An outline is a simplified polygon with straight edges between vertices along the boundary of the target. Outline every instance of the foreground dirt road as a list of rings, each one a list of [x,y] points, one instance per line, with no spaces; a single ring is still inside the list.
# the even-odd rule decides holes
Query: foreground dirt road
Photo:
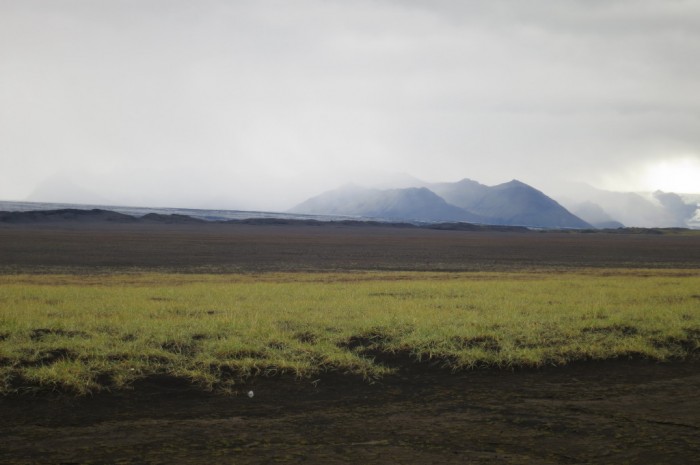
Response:
[[[483,464],[696,464],[700,463],[700,362],[659,363],[635,360],[618,360],[539,370],[511,371],[484,370],[455,374],[424,366],[405,366],[396,376],[371,385],[358,380],[332,375],[320,380],[257,379],[254,385],[242,386],[238,397],[224,397],[193,391],[190,387],[169,379],[153,379],[135,386],[135,391],[78,399],[58,396],[38,397],[8,397],[0,399],[0,463],[219,463],[242,464],[288,463]],[[251,389],[255,393],[252,399],[245,394]]]

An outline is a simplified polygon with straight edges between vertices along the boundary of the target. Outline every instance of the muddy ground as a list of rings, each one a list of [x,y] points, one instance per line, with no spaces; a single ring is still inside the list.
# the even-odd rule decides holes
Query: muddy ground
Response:
[[[641,360],[617,360],[531,370],[477,370],[454,374],[436,367],[389,360],[399,372],[373,384],[332,373],[315,380],[255,378],[234,397],[201,392],[181,381],[163,378],[142,380],[131,390],[81,398],[55,394],[0,396],[0,464],[108,463],[198,463],[262,464],[266,463],[493,464],[700,464],[700,359],[664,363]],[[238,272],[314,270],[495,270],[562,269],[585,267],[676,267],[696,274],[700,268],[700,235],[608,234],[437,231],[380,227],[206,225],[0,225],[0,272],[57,272],[84,273],[140,270]]]

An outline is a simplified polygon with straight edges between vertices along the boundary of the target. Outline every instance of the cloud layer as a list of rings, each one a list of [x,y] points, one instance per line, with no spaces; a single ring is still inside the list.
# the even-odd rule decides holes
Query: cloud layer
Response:
[[[466,176],[491,184],[517,178],[542,187],[556,179],[584,181],[618,190],[648,188],[636,173],[663,161],[700,160],[700,2],[675,0],[582,1],[413,1],[371,0],[347,2],[327,0],[275,1],[178,1],[0,0],[0,198],[71,195],[84,201],[90,196],[118,203],[283,209],[322,189],[375,172],[403,172],[432,181],[452,181]]]

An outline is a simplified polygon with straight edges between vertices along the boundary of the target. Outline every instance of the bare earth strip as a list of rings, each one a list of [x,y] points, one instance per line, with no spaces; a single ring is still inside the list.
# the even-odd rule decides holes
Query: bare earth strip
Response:
[[[488,370],[453,374],[439,370],[406,368],[398,375],[370,386],[356,379],[326,378],[312,383],[278,379],[261,379],[249,386],[256,396],[227,397],[204,394],[165,379],[136,386],[134,392],[75,399],[49,397],[0,399],[2,417],[0,463],[214,463],[247,464],[278,463],[350,463],[611,464],[700,463],[700,363],[659,363],[621,360],[517,372]]]
[[[700,231],[679,234],[631,234],[552,232],[482,232],[448,231],[379,226],[202,224],[198,225],[120,224],[68,224],[61,226],[0,224],[0,272],[31,271],[82,271],[87,272],[134,269],[150,269],[184,271],[244,272],[267,271],[399,270],[424,271],[526,270],[532,268],[630,267],[643,268],[700,268]]]

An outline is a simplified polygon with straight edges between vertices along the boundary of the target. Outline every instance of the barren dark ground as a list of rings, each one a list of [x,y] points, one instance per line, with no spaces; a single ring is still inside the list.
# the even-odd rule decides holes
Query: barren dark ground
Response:
[[[2,416],[0,458],[1,463],[219,463],[242,464],[284,463],[499,464],[700,464],[700,366],[697,362],[657,363],[646,361],[619,360],[524,371],[475,371],[455,374],[425,367],[404,367],[400,374],[372,385],[359,380],[330,375],[313,383],[288,379],[258,379],[248,386],[256,396],[224,397],[198,392],[175,380],[154,379],[135,386],[133,391],[77,399],[61,396],[0,398]]]
[[[531,370],[478,370],[454,374],[434,367],[393,360],[399,374],[374,384],[332,373],[318,380],[254,379],[244,390],[253,390],[256,396],[227,397],[199,392],[180,380],[146,379],[131,390],[78,399],[58,394],[0,397],[0,463],[218,463],[245,464],[282,463],[355,463],[680,464],[700,464],[700,362],[696,359],[664,363],[624,359]],[[511,270],[616,267],[686,268],[690,274],[700,271],[700,235],[465,232],[353,226],[153,225],[97,224],[93,225],[0,225],[0,272],[54,272],[85,273],[146,270],[232,272],[366,270]]]
[[[535,268],[624,267],[667,267],[700,269],[700,232],[681,234],[624,234],[557,232],[483,232],[449,231],[382,226],[201,224],[111,224],[107,223],[50,225],[16,225],[0,223],[0,272],[24,271],[73,272],[80,271],[145,269],[169,271],[251,272],[272,271],[395,270],[438,271],[517,270]]]

